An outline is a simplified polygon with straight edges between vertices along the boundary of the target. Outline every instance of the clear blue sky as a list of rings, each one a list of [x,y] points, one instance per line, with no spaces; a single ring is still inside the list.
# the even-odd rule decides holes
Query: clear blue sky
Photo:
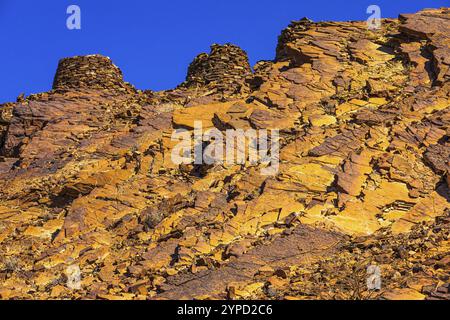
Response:
[[[99,53],[109,56],[122,69],[126,80],[134,84],[137,88],[159,90],[172,88],[184,80],[188,65],[198,53],[208,51],[210,44],[231,42],[240,46],[248,52],[252,66],[258,60],[273,59],[278,35],[290,22],[306,16],[315,21],[330,20],[367,20],[366,8],[372,4],[380,5],[382,17],[397,17],[399,13],[411,13],[427,7],[450,6],[450,0],[351,0],[347,1],[327,0],[180,0],[130,0],[124,1],[102,0],[0,0],[0,102],[14,101],[21,92],[28,94],[50,90],[58,60],[63,57]],[[71,3],[81,7],[82,30],[68,30],[66,26],[66,9]]]

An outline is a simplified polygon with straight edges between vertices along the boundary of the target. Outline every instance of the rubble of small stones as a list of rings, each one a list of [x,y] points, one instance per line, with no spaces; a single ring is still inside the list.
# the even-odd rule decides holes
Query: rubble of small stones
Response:
[[[121,71],[106,57],[99,55],[61,59],[51,91],[18,98],[16,102],[0,104],[0,299],[289,299],[450,299],[450,111],[449,52],[450,10],[441,7],[382,21],[380,30],[368,30],[365,22],[314,22],[306,18],[294,21],[280,34],[274,61],[260,61],[251,70],[246,53],[235,45],[213,45],[210,53],[197,56],[189,68],[186,81],[174,89],[157,92],[136,90],[124,81]],[[259,174],[265,163],[198,165],[173,163],[170,155],[176,143],[170,138],[175,129],[193,130],[195,121],[201,121],[203,128],[232,129],[280,129],[280,168],[274,177]],[[380,269],[381,287],[377,289],[367,287],[368,267]],[[80,286],[69,286],[69,270],[80,269]]]

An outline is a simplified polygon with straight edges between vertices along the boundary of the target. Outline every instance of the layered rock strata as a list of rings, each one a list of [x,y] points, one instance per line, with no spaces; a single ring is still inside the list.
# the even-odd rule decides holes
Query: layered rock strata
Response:
[[[447,8],[421,11],[382,21],[380,30],[368,30],[365,22],[313,22],[307,19],[292,22],[280,35],[275,60],[258,62],[252,74],[245,52],[233,45],[213,46],[211,53],[198,56],[189,68],[186,82],[174,89],[158,92],[140,91],[123,82],[121,73],[108,58],[99,55],[61,60],[53,90],[0,106],[0,298],[70,299],[213,299],[449,299],[450,250],[449,235],[450,195],[449,155],[450,117],[449,48],[450,14]],[[176,143],[170,137],[181,129],[193,132],[195,122],[201,122],[204,129],[280,129],[279,170],[273,175],[260,175],[267,163],[215,163],[211,165],[175,164],[171,156]],[[381,290],[370,290],[366,285],[368,266],[380,268]],[[79,288],[67,286],[68,269],[79,268],[81,276]]]

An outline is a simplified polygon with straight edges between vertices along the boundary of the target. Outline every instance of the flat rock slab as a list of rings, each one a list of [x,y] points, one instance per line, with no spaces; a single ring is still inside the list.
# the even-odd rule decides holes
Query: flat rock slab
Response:
[[[185,274],[169,277],[162,288],[165,291],[157,297],[161,299],[193,299],[205,295],[211,296],[214,292],[218,298],[223,297],[228,284],[232,282],[251,281],[261,267],[269,265],[274,269],[303,264],[311,263],[334,251],[342,239],[342,235],[336,233],[310,227],[311,226],[299,225],[290,235],[280,237],[271,243],[257,247],[233,261],[218,269],[214,270],[209,270],[195,274]]]

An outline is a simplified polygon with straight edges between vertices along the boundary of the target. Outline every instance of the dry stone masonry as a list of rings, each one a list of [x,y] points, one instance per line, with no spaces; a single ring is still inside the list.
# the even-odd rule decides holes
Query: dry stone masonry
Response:
[[[122,72],[118,67],[114,65],[110,58],[96,54],[97,55],[79,56],[63,59],[59,62],[53,84],[53,90],[98,89],[102,89],[113,90],[121,92],[128,92],[134,89],[130,84],[124,82]]]
[[[197,56],[191,64],[188,69],[185,85],[187,87],[203,88],[205,87],[217,89],[219,92],[234,93],[240,91],[245,84],[245,80],[252,72],[248,61],[248,57],[245,51],[235,45],[229,44],[222,45],[212,44],[210,54],[203,53]]]
[[[277,60],[287,59],[286,46],[287,44],[293,42],[298,39],[302,38],[304,35],[304,31],[310,29],[310,27],[314,27],[314,23],[309,19],[305,17],[297,21],[292,21],[286,29],[284,29],[278,38],[278,44],[276,50],[276,56]]]

